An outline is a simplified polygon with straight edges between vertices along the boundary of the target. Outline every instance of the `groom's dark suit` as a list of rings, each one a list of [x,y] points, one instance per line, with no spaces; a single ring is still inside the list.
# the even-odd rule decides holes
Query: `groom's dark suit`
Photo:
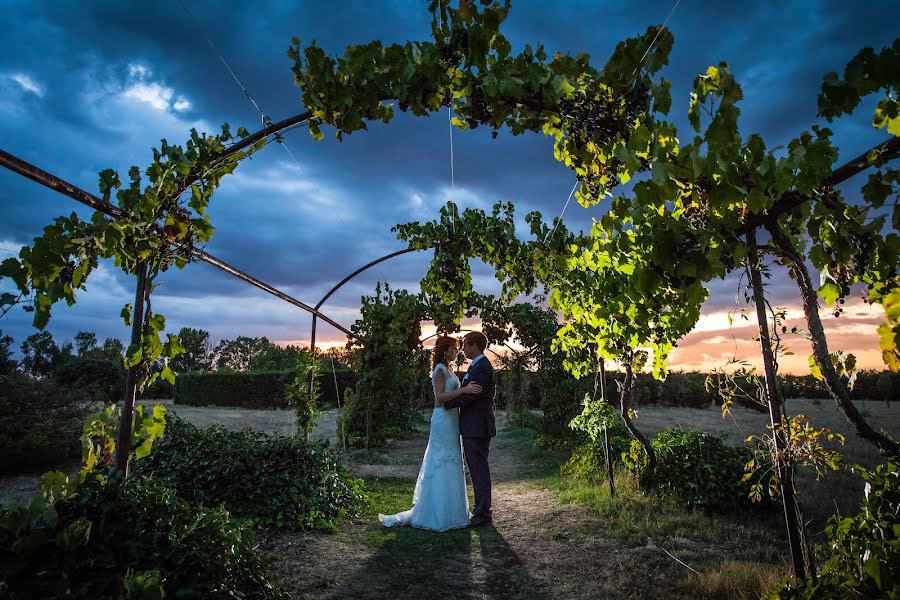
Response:
[[[480,355],[471,364],[464,378],[463,387],[474,382],[482,387],[481,394],[464,394],[443,404],[445,409],[460,408],[459,422],[465,456],[472,480],[475,499],[473,518],[491,519],[491,478],[488,463],[488,455],[491,438],[496,436],[496,427],[493,409],[493,400],[495,388],[493,367],[484,355]]]

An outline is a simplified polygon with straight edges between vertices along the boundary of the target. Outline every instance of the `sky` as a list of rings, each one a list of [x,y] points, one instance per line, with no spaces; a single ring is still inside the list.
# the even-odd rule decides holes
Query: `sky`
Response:
[[[0,27],[0,147],[96,195],[99,171],[112,167],[125,176],[130,165],[146,166],[161,138],[183,144],[191,127],[212,132],[224,122],[258,130],[261,117],[241,87],[274,122],[304,110],[286,52],[292,35],[339,55],[347,45],[381,39],[385,44],[431,37],[426,0],[359,0],[340,2],[222,2],[211,0],[165,0],[149,3],[0,0],[4,17]],[[453,181],[451,185],[451,135],[446,112],[421,119],[399,112],[389,125],[375,124],[338,142],[326,127],[324,140],[316,144],[303,128],[286,133],[284,147],[273,143],[224,179],[209,208],[216,233],[205,250],[307,303],[314,304],[338,281],[364,263],[404,247],[389,230],[399,222],[433,219],[445,201],[487,210],[497,201],[513,201],[523,234],[525,213],[539,209],[548,221],[561,214],[575,177],[553,159],[551,140],[535,134],[514,137],[506,130],[494,141],[486,129],[452,133]],[[888,15],[891,1],[749,2],[650,1],[514,1],[503,30],[515,48],[542,42],[549,52],[589,53],[594,67],[602,67],[618,41],[667,21],[676,41],[663,76],[672,82],[672,118],[685,141],[691,136],[686,116],[692,79],[709,65],[727,61],[743,87],[741,133],[759,132],[770,147],[783,145],[816,122],[816,96],[824,74],[841,70],[860,48],[889,46],[897,33]],[[154,310],[167,316],[167,331],[191,327],[208,330],[214,340],[261,335],[282,344],[309,341],[309,314],[200,262],[162,274],[153,302]],[[683,339],[670,357],[672,369],[710,370],[733,358],[756,361],[755,319],[727,321],[740,285],[736,277],[713,282],[698,327]],[[5,169],[0,169],[0,260],[16,254],[58,216],[74,212],[88,219],[91,210]],[[134,282],[105,262],[93,273],[75,306],[56,305],[48,329],[61,342],[82,329],[125,340],[129,334],[118,315],[123,305],[134,301]],[[431,257],[426,253],[413,253],[385,262],[353,279],[324,304],[323,312],[348,327],[359,315],[360,296],[373,293],[377,280],[415,291]],[[839,319],[822,310],[831,349],[853,352],[865,368],[882,368],[875,329],[883,320],[883,310],[864,304],[856,291]],[[869,125],[871,111],[863,109],[830,125],[843,163],[885,138]],[[788,327],[804,325],[797,289],[786,273],[774,268],[767,289],[773,305],[788,309]],[[17,307],[0,320],[0,329],[19,343],[34,331],[30,315]],[[586,209],[572,202],[563,217],[570,230],[588,229],[609,203]],[[807,372],[808,342],[793,337],[781,371]],[[474,260],[474,286],[481,293],[499,292],[492,270]],[[324,346],[344,344],[344,336],[327,324],[320,324],[317,337]],[[852,198],[863,182],[852,180],[842,191]]]

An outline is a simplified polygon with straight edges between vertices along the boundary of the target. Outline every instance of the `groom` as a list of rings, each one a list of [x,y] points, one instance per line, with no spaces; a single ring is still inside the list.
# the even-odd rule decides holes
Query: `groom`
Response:
[[[491,522],[491,480],[488,462],[488,455],[491,438],[496,436],[496,428],[493,410],[494,382],[494,370],[490,362],[483,354],[487,345],[487,338],[480,332],[470,332],[464,336],[462,349],[466,358],[472,361],[464,377],[462,387],[474,383],[481,386],[482,392],[478,394],[465,394],[443,403],[445,409],[460,408],[459,424],[465,457],[470,473],[474,490],[475,504],[469,526],[474,527]]]

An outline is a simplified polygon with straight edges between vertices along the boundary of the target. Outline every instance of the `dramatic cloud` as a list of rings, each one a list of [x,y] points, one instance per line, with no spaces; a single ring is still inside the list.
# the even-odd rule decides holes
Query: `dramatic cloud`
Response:
[[[192,103],[182,96],[175,97],[175,92],[172,88],[151,79],[152,73],[151,69],[141,64],[129,64],[129,82],[120,95],[125,99],[146,103],[159,111],[169,111],[182,112],[188,110]]]
[[[256,129],[261,119],[256,107],[275,120],[304,111],[285,51],[292,35],[338,54],[348,45],[381,38],[386,44],[430,37],[429,17],[421,2],[358,2],[336,6],[317,1],[227,5],[211,0],[186,0],[193,18],[177,5],[99,0],[81,4],[1,1],[5,18],[0,24],[4,47],[17,49],[0,55],[0,134],[4,149],[95,193],[100,169],[114,168],[124,175],[132,165],[146,166],[161,139],[183,144],[191,128],[213,132],[224,122]],[[515,202],[518,234],[527,235],[524,214],[538,209],[548,222],[561,213],[574,181],[571,171],[553,159],[552,140],[537,134],[514,136],[503,130],[495,141],[487,130],[453,131],[453,180],[451,176],[450,132],[446,110],[423,119],[399,112],[390,125],[377,124],[337,142],[327,127],[324,141],[316,144],[302,127],[285,135],[285,145],[271,144],[223,180],[209,211],[217,232],[206,250],[312,305],[342,277],[369,261],[403,247],[390,230],[396,223],[434,218],[448,200],[487,211],[497,201]],[[881,16],[891,5],[887,0],[855,4],[790,0],[776,4],[723,1],[714,10],[682,1],[668,24],[677,40],[664,76],[673,82],[672,119],[685,140],[692,136],[686,117],[691,81],[709,65],[726,59],[743,85],[741,131],[762,133],[769,147],[783,145],[817,121],[815,97],[825,72],[840,70],[862,46],[888,46],[897,34],[891,20]],[[189,325],[209,330],[214,338],[261,334],[281,342],[308,340],[309,316],[202,263],[164,274],[154,307],[168,316],[169,330]],[[671,0],[653,0],[636,7],[622,2],[515,0],[505,31],[515,47],[542,42],[549,51],[588,52],[600,67],[620,40],[662,23],[674,5]],[[90,210],[4,170],[0,174],[0,256],[13,255],[59,215],[75,212],[88,219]],[[738,319],[730,330],[725,315],[735,304],[739,274],[714,283],[698,329],[683,340],[673,356],[676,367],[713,366],[734,354],[732,334],[740,338],[739,350],[753,358],[752,325]],[[133,301],[132,281],[104,263],[74,307],[55,306],[49,329],[61,340],[87,328],[103,337],[128,335],[118,316],[121,305]],[[327,302],[326,312],[347,326],[358,316],[360,295],[371,294],[377,281],[415,290],[432,256],[424,252],[401,256],[357,276]],[[828,317],[833,347],[857,352],[867,366],[878,366],[877,341],[871,332],[881,315],[851,316],[849,302],[844,317]],[[831,123],[843,162],[880,139],[862,116]],[[767,289],[774,305],[788,308],[791,322],[801,322],[794,282],[777,270]],[[572,201],[564,216],[569,229],[585,229],[609,207],[607,202],[587,210]],[[14,309],[0,324],[18,342],[33,331],[28,313]],[[473,268],[478,291],[498,291],[490,269],[479,263]],[[318,337],[334,344],[342,338],[324,325]],[[806,349],[798,343],[793,361],[804,370]],[[851,199],[859,184],[844,189]]]
[[[22,89],[39,97],[43,97],[45,93],[43,87],[26,74],[22,73],[17,73],[6,76],[8,77],[20,85]]]

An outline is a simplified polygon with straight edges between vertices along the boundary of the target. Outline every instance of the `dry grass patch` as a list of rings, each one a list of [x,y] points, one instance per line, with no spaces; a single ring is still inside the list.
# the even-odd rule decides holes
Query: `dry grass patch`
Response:
[[[681,587],[695,598],[714,600],[726,598],[736,600],[755,600],[774,587],[789,571],[789,566],[747,561],[726,560],[715,566],[706,569],[698,575],[691,575],[682,582]]]

